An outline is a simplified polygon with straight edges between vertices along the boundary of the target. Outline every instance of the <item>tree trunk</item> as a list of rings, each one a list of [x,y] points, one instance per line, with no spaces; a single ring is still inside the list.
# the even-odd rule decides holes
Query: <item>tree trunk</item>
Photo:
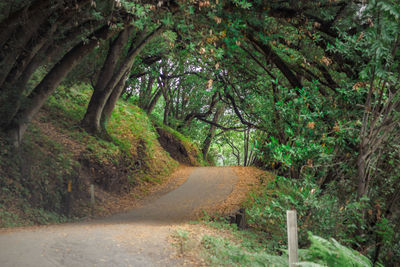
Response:
[[[24,92],[26,91],[28,82],[33,74],[40,66],[45,64],[52,60],[55,56],[72,47],[71,42],[80,32],[75,31],[74,34],[70,34],[55,43],[50,40],[44,44],[41,48],[24,68],[15,81],[12,85],[12,87],[8,86],[1,95],[0,102],[0,128],[1,128],[9,124],[20,108],[21,102],[24,96]],[[80,25],[78,28],[83,29],[88,28],[88,24],[84,25]]]
[[[23,7],[9,15],[6,19],[2,20],[0,24],[0,46],[2,46],[11,38],[12,34],[16,31],[17,27],[21,25],[26,26],[26,21],[30,22],[31,17],[39,17],[42,10],[48,9],[50,4],[51,4],[49,0],[37,0],[28,5]]]
[[[163,123],[164,125],[168,125],[169,121],[168,117],[169,119],[170,107],[170,102],[166,100],[165,103],[164,112],[163,119]]]
[[[101,119],[101,114],[103,106],[100,111],[99,108],[102,104],[103,100],[105,105],[107,99],[103,98],[108,98],[106,90],[112,91],[115,88],[107,88],[108,82],[109,84],[112,78],[113,78],[114,72],[123,49],[129,39],[129,35],[133,27],[129,27],[120,32],[117,38],[110,44],[107,56],[102,68],[99,73],[97,82],[94,88],[94,91],[89,103],[86,113],[82,121],[82,124],[87,131],[93,133],[101,133],[101,127],[100,123]],[[93,122],[98,122],[98,124],[93,124]]]
[[[49,37],[54,33],[57,28],[57,23],[52,25],[48,25],[48,29],[38,41],[31,40],[31,44],[29,46],[26,50],[26,52],[21,54],[16,63],[14,67],[10,72],[2,86],[2,95],[0,99],[0,107],[3,107],[0,112],[0,116],[1,120],[0,125],[4,125],[8,124],[18,110],[20,106],[21,99],[26,88],[26,83],[30,76],[37,67],[35,64],[30,64],[35,56],[43,47],[49,41]],[[28,68],[27,72],[24,71]]]
[[[249,37],[252,42],[262,50],[266,58],[271,60],[277,67],[286,78],[288,80],[292,87],[302,88],[303,87],[301,82],[292,71],[288,66],[272,49],[269,45],[259,41],[254,37],[252,32],[250,32]]]
[[[104,133],[108,132],[106,130],[106,126],[111,116],[116,104],[122,93],[125,86],[126,81],[128,74],[129,76],[129,71],[127,71],[120,80],[119,82],[114,89],[107,102],[103,110],[100,123],[101,124],[102,132]]]
[[[161,90],[159,89],[158,89],[151,100],[151,101],[148,106],[147,106],[145,110],[147,114],[151,114],[155,107],[155,106],[157,103],[162,94]]]
[[[248,166],[249,152],[249,144],[250,130],[248,127],[244,132],[244,166]]]
[[[237,158],[237,163],[239,167],[241,165],[240,152],[236,153],[238,154],[234,154]]]
[[[45,22],[48,14],[45,13],[35,17],[30,20],[29,26],[22,27],[16,32],[15,37],[2,47],[0,54],[0,86],[3,90],[3,83],[13,67],[17,59],[21,54],[26,47],[31,38],[35,35],[39,28],[41,24]]]
[[[100,71],[96,85],[94,89],[96,91],[100,91],[104,90],[107,85],[110,81],[113,76],[116,67],[118,62],[118,60],[121,56],[122,51],[124,47],[128,41],[130,35],[133,28],[130,26],[120,32],[118,36],[110,45],[107,57]]]
[[[68,32],[64,38],[56,42],[50,41],[44,44],[36,54],[30,61],[11,88],[6,88],[0,96],[0,128],[6,127],[12,120],[20,108],[23,97],[27,97],[23,94],[27,88],[27,84],[31,77],[38,67],[52,60],[54,56],[62,53],[62,52],[71,48],[71,40],[75,40],[78,35],[85,29],[90,28],[90,23],[83,23],[76,27],[71,31]]]
[[[62,51],[66,50],[73,46],[73,42],[79,34],[81,34],[83,30],[87,30],[90,28],[92,21],[87,21],[82,23],[66,33],[64,38],[56,41],[50,40],[44,44],[41,48],[29,62],[20,76],[16,84],[15,88],[22,88],[19,90],[25,90],[27,84],[35,70],[40,66],[47,62],[51,60]]]
[[[102,91],[97,91],[95,90],[90,101],[87,111],[81,123],[84,128],[89,132],[93,134],[102,134],[101,119],[102,114],[105,106],[111,94],[125,73],[130,70],[137,56],[142,50],[148,42],[149,42],[156,36],[161,33],[162,27],[160,26],[155,30],[144,38],[135,48],[130,51],[122,63],[120,69],[115,73]]]
[[[98,40],[101,39],[105,40],[111,37],[116,32],[111,30],[110,30],[108,26],[103,26],[90,37],[88,42],[84,41],[81,42],[68,52],[50,71],[34,89],[32,93],[29,97],[29,102],[25,108],[18,111],[10,124],[5,129],[8,134],[9,141],[17,147],[18,147],[29,124],[33,118],[38,112],[48,98],[54,91],[65,77],[71,70],[75,66],[82,60],[82,58],[92,51],[98,44]]]
[[[139,94],[139,107],[145,110],[149,104],[151,100],[152,92],[153,85],[155,80],[155,77],[150,76],[148,80],[147,86],[144,89],[143,87],[141,91]]]
[[[216,128],[216,126],[214,125],[210,125],[209,131],[207,136],[204,142],[203,143],[202,151],[203,157],[206,161],[210,146],[215,134]],[[226,106],[222,105],[221,106],[217,108],[216,112],[214,115],[212,122],[216,124],[218,123],[220,116],[224,113],[225,109],[225,107]]]
[[[50,37],[54,34],[59,24],[55,23],[51,24],[47,22],[46,28],[41,30],[38,38],[34,38],[30,42],[27,48],[25,48],[25,52],[20,55],[14,67],[10,72],[6,80],[6,86],[14,83],[18,79],[29,63],[45,44],[49,42]]]
[[[357,161],[357,167],[358,181],[357,196],[359,200],[362,196],[364,196],[367,190],[368,184],[368,176],[367,172],[368,168],[367,167],[367,163],[365,159],[365,156],[362,149],[360,149],[360,150]]]
[[[0,99],[0,128],[8,125],[11,121],[20,108],[21,102],[24,96],[23,94],[26,90],[28,81],[37,68],[45,61],[45,56],[39,51],[37,55],[32,59],[21,74],[19,78],[16,82],[12,87],[8,86],[2,91]],[[45,47],[44,51],[47,49]]]
[[[91,24],[87,20],[66,33],[64,38],[56,41],[51,39],[51,35],[56,30],[58,25],[66,20],[64,16],[61,21],[50,26],[46,35],[49,36],[43,36],[38,40],[31,44],[34,44],[29,54],[25,56],[23,64],[18,68],[15,67],[8,76],[3,87],[3,91],[0,98],[0,128],[4,127],[9,124],[20,108],[21,100],[28,95],[23,93],[27,90],[27,84],[31,77],[38,67],[52,60],[55,55],[62,54],[64,50],[68,50],[74,45],[71,45],[76,38],[85,29],[90,28]]]
[[[170,109],[171,104],[170,95],[168,91],[170,89],[168,85],[168,80],[165,80],[161,78],[159,78],[159,82],[158,80],[160,90],[161,90],[165,103],[164,109],[163,120],[163,124],[168,125],[169,121]]]

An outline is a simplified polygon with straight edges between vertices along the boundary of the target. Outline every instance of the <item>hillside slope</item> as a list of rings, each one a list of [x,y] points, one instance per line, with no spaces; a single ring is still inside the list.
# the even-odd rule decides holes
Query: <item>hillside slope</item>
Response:
[[[69,88],[60,86],[57,91],[49,100],[30,128],[23,144],[17,153],[7,146],[5,141],[0,138],[1,149],[0,156],[0,227],[4,227],[61,222],[66,221],[68,213],[73,220],[84,217],[91,213],[89,190],[90,183],[95,185],[96,205],[95,215],[103,215],[129,208],[131,201],[144,196],[166,181],[166,177],[178,166],[178,162],[165,151],[158,141],[160,137],[146,114],[137,106],[120,101],[117,105],[107,128],[113,140],[109,142],[90,135],[79,127],[79,123],[85,111],[91,92],[89,86],[83,84]],[[67,192],[69,180],[71,184],[71,203],[69,206]],[[180,155],[171,155],[179,160]],[[195,165],[199,165],[195,162],[184,162]]]

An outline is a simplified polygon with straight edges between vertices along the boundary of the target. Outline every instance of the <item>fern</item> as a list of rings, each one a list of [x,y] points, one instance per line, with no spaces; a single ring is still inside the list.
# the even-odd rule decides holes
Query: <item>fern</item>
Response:
[[[371,261],[366,257],[362,255],[358,252],[342,245],[333,238],[329,241],[321,237],[312,235],[313,234],[309,233],[309,240],[311,241],[311,245],[309,249],[301,251],[301,258],[307,260],[296,265],[305,267],[312,266],[338,266],[367,267],[372,266]]]

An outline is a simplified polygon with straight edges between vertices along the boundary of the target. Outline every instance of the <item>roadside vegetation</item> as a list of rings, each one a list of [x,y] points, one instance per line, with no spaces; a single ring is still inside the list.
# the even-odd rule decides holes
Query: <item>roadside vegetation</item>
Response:
[[[162,148],[158,141],[159,135],[156,130],[156,125],[138,106],[122,101],[118,102],[109,124],[110,141],[89,134],[81,128],[77,126],[85,111],[91,92],[87,84],[78,84],[70,87],[60,86],[47,102],[39,116],[31,125],[21,147],[16,154],[14,148],[8,145],[2,140],[0,171],[2,175],[0,214],[0,227],[10,227],[65,222],[91,216],[89,185],[93,183],[96,187],[97,214],[105,215],[117,211],[120,203],[116,202],[114,207],[109,208],[110,202],[127,195],[132,195],[132,201],[135,197],[143,197],[152,186],[161,183],[178,166],[178,162],[171,158],[169,153]],[[165,132],[175,136],[175,144],[181,144],[187,148],[187,153],[197,156],[198,150],[187,138],[166,127]],[[72,208],[67,215],[67,182],[72,180]],[[193,158],[195,165],[201,164]],[[137,186],[143,191],[138,193]]]
[[[239,228],[236,222],[232,222],[232,214],[217,214],[207,215],[197,222],[183,229],[178,230],[175,235],[175,244],[181,248],[181,254],[203,260],[211,266],[288,266],[286,219],[286,210],[295,209],[298,215],[299,256],[300,266],[373,266],[371,260],[355,250],[354,238],[347,238],[357,236],[357,225],[364,223],[359,214],[366,204],[362,202],[344,207],[338,205],[339,201],[336,197],[320,194],[315,184],[305,183],[297,183],[287,178],[268,175],[262,175],[260,184],[254,186],[246,201],[241,204],[246,211],[246,228]],[[389,244],[393,241],[394,231],[383,225],[382,233],[388,242],[384,249],[392,250]],[[384,266],[376,262],[374,266]]]
[[[304,249],[311,245],[308,232],[327,240],[331,238],[369,258],[373,265],[395,266],[400,260],[400,123],[400,6],[396,0],[249,1],[245,0],[210,1],[150,0],[17,0],[0,2],[0,172],[2,225],[15,225],[26,219],[27,224],[66,220],[64,214],[68,180],[72,181],[74,203],[72,216],[82,217],[87,207],[87,186],[94,181],[100,199],[110,199],[139,189],[142,182],[157,183],[179,162],[193,165],[229,165],[256,166],[275,175],[274,181],[260,181],[260,186],[243,206],[249,218],[249,226],[266,238],[262,244],[271,255],[279,256],[286,247],[284,235],[284,210],[295,209],[299,212],[300,244]]]

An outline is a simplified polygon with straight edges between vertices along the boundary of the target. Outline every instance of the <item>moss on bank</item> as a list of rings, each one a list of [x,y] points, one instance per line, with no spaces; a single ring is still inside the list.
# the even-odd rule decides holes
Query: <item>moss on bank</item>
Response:
[[[72,181],[72,202],[70,210],[70,218],[75,219],[83,218],[89,214],[89,184],[94,183],[98,194],[96,198],[100,205],[110,197],[118,197],[128,194],[139,185],[159,183],[179,165],[162,147],[158,141],[158,135],[152,123],[144,112],[136,106],[122,101],[118,102],[108,126],[108,131],[112,138],[110,142],[88,134],[78,126],[84,114],[92,91],[88,85],[83,84],[70,87],[60,86],[50,98],[36,120],[32,123],[20,148],[16,151],[7,145],[4,139],[0,139],[0,227],[8,227],[63,222],[67,221],[67,182]],[[191,148],[189,140],[185,140],[185,147]]]

